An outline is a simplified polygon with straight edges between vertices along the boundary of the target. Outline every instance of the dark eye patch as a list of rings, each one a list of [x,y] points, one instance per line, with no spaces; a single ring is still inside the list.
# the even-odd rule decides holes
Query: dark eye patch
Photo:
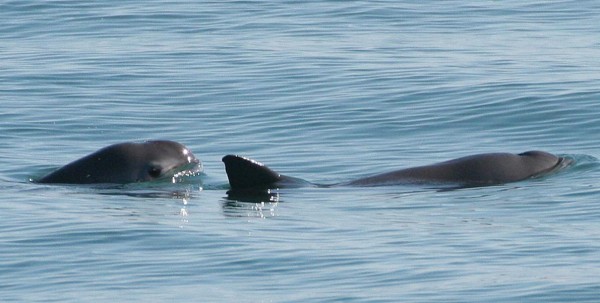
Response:
[[[161,168],[157,166],[151,166],[148,171],[149,176],[151,176],[153,178],[157,178],[161,176],[161,172],[162,172]]]

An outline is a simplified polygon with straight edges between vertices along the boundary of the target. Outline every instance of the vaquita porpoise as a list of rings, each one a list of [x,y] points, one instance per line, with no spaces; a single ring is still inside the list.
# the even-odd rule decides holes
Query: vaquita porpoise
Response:
[[[230,185],[233,190],[278,188],[282,187],[319,186],[377,186],[411,184],[449,184],[464,187],[493,185],[519,181],[545,175],[570,164],[572,160],[541,151],[530,151],[519,154],[505,153],[492,153],[472,155],[434,164],[403,169],[366,177],[342,183],[329,185],[317,185],[301,179],[280,174],[261,163],[248,158],[235,155],[227,155],[223,159]]]
[[[200,162],[187,147],[177,142],[164,140],[156,140],[139,143],[128,142],[111,145],[66,165],[35,181],[41,183],[87,184],[100,183],[113,183],[120,184],[142,182],[171,177],[180,172],[187,171],[193,173],[197,172],[201,169]]]

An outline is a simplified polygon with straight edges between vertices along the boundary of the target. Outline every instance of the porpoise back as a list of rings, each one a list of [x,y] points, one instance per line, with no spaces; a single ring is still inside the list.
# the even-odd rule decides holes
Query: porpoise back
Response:
[[[232,189],[266,189],[274,187],[299,187],[305,185],[309,185],[310,183],[301,179],[283,175],[276,172],[261,163],[251,159],[235,155],[227,155],[221,160],[225,163],[225,167],[229,182]]]
[[[558,166],[562,158],[543,151],[529,151],[520,154],[504,153],[490,153],[467,156],[435,164],[403,169],[359,179],[346,183],[350,185],[371,186],[416,183],[449,183],[470,186],[489,185],[520,181],[547,173]]]
[[[519,181],[543,175],[553,171],[567,164],[568,160],[543,151],[530,151],[519,154],[505,153],[491,153],[468,156],[434,164],[403,169],[362,178],[334,185],[356,186],[383,186],[388,185],[437,183],[452,184],[463,186],[481,186],[499,184]],[[223,158],[231,189],[294,187],[310,185],[315,185],[302,179],[283,175],[252,159],[234,155],[228,155]],[[333,185],[321,185],[329,187]]]

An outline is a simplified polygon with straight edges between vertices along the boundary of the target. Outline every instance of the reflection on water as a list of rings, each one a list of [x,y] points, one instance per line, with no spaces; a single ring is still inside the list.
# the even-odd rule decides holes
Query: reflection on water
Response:
[[[197,185],[187,184],[185,185],[175,185],[160,187],[150,187],[134,186],[128,187],[122,186],[118,187],[94,188],[98,194],[105,195],[122,195],[139,198],[148,199],[156,199],[154,198],[162,199],[166,198],[190,200],[194,193],[202,191],[202,185]]]
[[[279,192],[270,190],[266,191],[235,191],[231,190],[227,192],[227,197],[224,197],[222,206],[224,215],[230,217],[251,217],[264,218],[276,216],[276,208],[281,201]]]

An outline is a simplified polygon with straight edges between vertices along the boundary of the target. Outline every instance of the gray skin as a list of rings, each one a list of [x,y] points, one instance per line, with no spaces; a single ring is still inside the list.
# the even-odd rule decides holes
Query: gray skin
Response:
[[[121,184],[150,181],[163,178],[171,177],[176,173],[182,171],[196,172],[200,170],[200,162],[187,147],[174,141],[148,141],[141,143],[134,143],[128,142],[111,145],[66,165],[36,181],[36,182],[43,183],[83,184],[106,183]]]
[[[359,186],[377,186],[411,184],[446,184],[464,187],[493,185],[519,181],[544,175],[570,164],[571,160],[560,157],[541,151],[529,151],[520,154],[502,153],[491,153],[468,156],[434,164],[398,170],[334,185]],[[232,190],[263,189],[286,187],[296,187],[310,185],[312,184],[300,179],[279,174],[260,163],[247,158],[227,154],[223,159]]]

